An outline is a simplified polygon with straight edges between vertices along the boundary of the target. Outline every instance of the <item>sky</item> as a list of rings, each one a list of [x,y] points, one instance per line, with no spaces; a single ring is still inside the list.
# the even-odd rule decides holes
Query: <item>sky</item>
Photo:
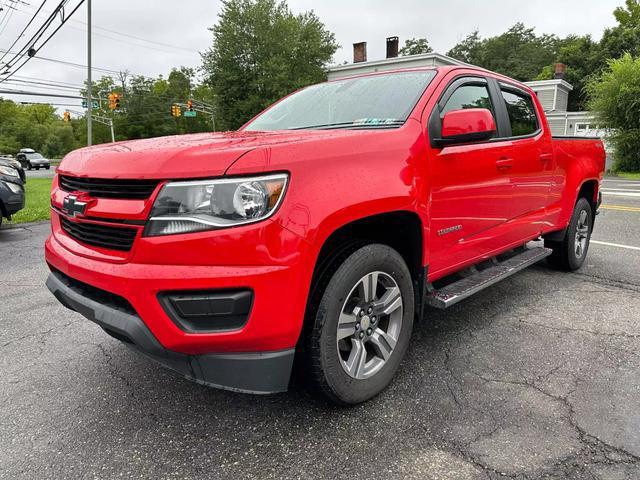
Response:
[[[624,4],[623,0],[490,0],[482,2],[471,0],[289,0],[289,6],[296,14],[313,9],[342,46],[333,59],[336,64],[352,60],[352,43],[368,41],[368,60],[382,59],[385,54],[385,38],[398,35],[402,44],[407,38],[426,37],[436,52],[444,53],[471,32],[478,29],[483,37],[499,34],[518,21],[535,28],[538,34],[553,33],[562,37],[571,34],[590,34],[598,40],[605,28],[616,24],[612,13],[615,7]],[[212,36],[208,28],[215,24],[222,2],[211,0],[182,0],[178,2],[167,0],[93,0],[93,66],[116,71],[124,70],[148,76],[167,75],[173,66],[200,66],[200,54],[211,45]],[[40,56],[86,65],[87,57],[86,8],[84,4],[40,52]],[[34,58],[17,74],[16,78],[63,82],[70,85],[80,85],[86,77],[86,69],[40,60]],[[21,0],[29,5],[17,3],[16,9],[5,18],[6,9],[0,13],[0,50],[6,49],[14,42],[43,0]],[[43,101],[75,104],[79,101],[0,94],[17,101]],[[37,90],[33,85],[4,82],[0,88]],[[60,0],[46,0],[44,11],[51,11]],[[37,28],[44,20],[44,16],[35,20],[32,26]],[[0,0],[0,6],[11,3],[15,0]],[[57,90],[53,93],[75,93],[71,90]],[[103,73],[95,70],[94,78]],[[78,0],[69,0],[72,7]]]

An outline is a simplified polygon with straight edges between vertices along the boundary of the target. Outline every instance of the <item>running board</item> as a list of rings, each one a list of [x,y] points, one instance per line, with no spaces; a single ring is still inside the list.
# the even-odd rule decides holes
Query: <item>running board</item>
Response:
[[[474,294],[528,267],[551,255],[552,250],[547,248],[537,247],[535,248],[527,249],[506,260],[499,262],[494,260],[495,265],[479,271],[472,270],[472,274],[446,286],[438,290],[432,290],[426,294],[425,304],[441,309],[445,309]]]

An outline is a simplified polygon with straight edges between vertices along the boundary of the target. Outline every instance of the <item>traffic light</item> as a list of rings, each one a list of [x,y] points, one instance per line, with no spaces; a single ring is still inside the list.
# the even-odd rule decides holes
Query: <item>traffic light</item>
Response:
[[[115,110],[120,109],[120,98],[121,100],[120,94],[116,93],[112,93],[108,95],[109,105],[109,109],[111,110]]]
[[[71,116],[70,112],[66,111],[63,114],[63,121],[69,123],[67,122],[71,122]]]
[[[193,108],[193,102],[192,100],[188,100],[187,104],[188,110],[189,111],[191,112],[194,111]]]
[[[176,118],[181,116],[182,114],[182,112],[180,106],[176,104],[173,104],[171,108],[171,115]]]

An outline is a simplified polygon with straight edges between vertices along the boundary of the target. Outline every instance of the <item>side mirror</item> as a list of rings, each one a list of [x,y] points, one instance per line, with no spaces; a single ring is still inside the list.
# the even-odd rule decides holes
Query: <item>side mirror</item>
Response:
[[[449,145],[483,141],[492,138],[496,131],[496,125],[492,113],[487,109],[479,108],[458,110],[447,112],[442,120],[441,139],[435,139],[436,144],[443,147]]]

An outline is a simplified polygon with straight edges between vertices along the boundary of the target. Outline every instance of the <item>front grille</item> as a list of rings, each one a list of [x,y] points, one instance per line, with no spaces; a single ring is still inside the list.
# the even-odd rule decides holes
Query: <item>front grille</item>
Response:
[[[149,198],[155,189],[159,182],[155,180],[128,180],[114,179],[80,178],[61,175],[59,178],[60,187],[67,192],[87,192],[91,197],[100,198],[135,199],[145,199]]]
[[[68,235],[82,243],[103,248],[122,251],[129,251],[132,247],[137,231],[135,228],[115,227],[85,223],[75,223],[60,215],[61,224],[62,228]]]

